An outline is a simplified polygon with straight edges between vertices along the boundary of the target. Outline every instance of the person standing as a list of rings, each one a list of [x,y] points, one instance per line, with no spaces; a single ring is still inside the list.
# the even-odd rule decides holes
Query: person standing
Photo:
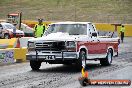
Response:
[[[35,25],[34,30],[34,37],[38,38],[36,37],[42,37],[43,34],[45,30],[45,25],[43,23],[43,19],[38,19],[38,24]]]
[[[120,30],[121,40],[123,44],[124,36],[125,29],[124,25],[122,25]]]

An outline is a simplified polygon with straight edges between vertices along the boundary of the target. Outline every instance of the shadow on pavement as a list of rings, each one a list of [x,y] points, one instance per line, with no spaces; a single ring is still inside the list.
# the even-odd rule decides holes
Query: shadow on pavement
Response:
[[[31,71],[34,72],[39,72],[46,73],[44,72],[49,73],[78,73],[79,72],[80,74],[81,70],[75,69],[77,68],[76,65],[62,65],[60,66],[53,67],[47,68],[41,68],[40,70],[36,71]],[[98,69],[100,68],[102,68],[104,67],[99,64],[87,64],[86,69],[86,70],[90,70],[88,71]]]

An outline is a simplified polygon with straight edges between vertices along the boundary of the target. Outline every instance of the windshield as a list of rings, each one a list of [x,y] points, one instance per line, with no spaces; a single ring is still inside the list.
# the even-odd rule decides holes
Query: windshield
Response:
[[[87,35],[87,25],[85,24],[53,24],[51,25],[50,25],[46,32],[45,31],[44,35],[47,35],[51,33],[55,33],[60,32],[65,33],[69,33],[69,35]]]

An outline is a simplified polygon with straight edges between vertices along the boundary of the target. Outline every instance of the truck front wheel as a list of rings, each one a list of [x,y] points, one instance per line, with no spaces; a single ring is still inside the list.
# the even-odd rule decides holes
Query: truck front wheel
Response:
[[[83,66],[85,69],[86,65],[86,52],[85,51],[81,51],[79,54],[79,58],[76,63],[78,70],[81,70]]]
[[[111,65],[112,61],[112,55],[113,57],[112,52],[112,50],[110,49],[109,48],[106,58],[104,58],[100,59],[100,63],[102,66],[106,66]]]
[[[33,71],[34,70],[39,70],[40,67],[42,62],[38,61],[30,61],[30,65]]]

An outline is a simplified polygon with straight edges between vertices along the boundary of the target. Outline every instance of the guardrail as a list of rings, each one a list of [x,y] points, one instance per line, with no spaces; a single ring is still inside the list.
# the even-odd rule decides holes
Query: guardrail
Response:
[[[114,31],[115,28],[113,27],[115,26],[107,23],[95,23],[95,25],[97,29],[97,30],[108,31]],[[132,24],[123,24],[125,27],[125,36],[128,37],[132,36]],[[120,30],[121,26],[118,26],[117,29],[118,35],[120,32]]]

